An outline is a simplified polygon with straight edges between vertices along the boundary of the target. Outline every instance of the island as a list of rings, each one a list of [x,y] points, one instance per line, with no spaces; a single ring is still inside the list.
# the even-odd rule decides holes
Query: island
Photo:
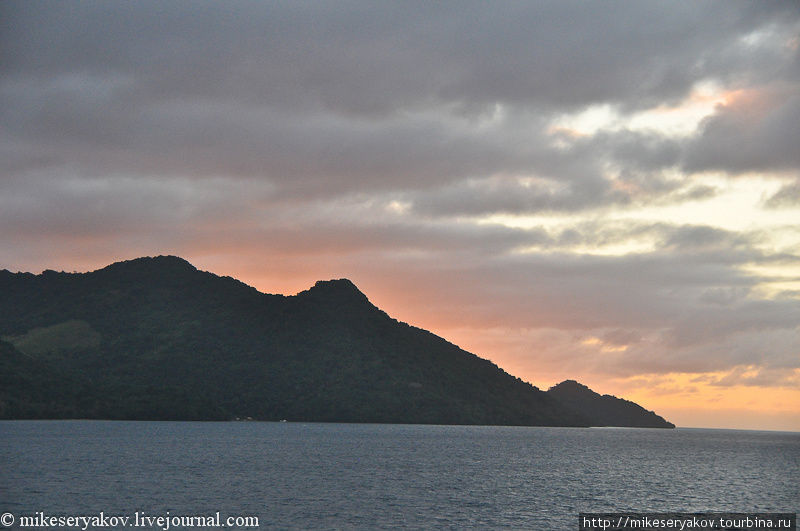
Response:
[[[322,281],[294,296],[265,294],[237,280],[201,271],[180,257],[158,256],[118,262],[88,274],[47,271],[37,274],[0,271],[0,419],[53,419],[218,420],[249,419],[278,421],[349,422],[543,426],[575,426],[675,427],[664,419],[629,401],[599,395],[575,382],[565,382],[545,392],[428,331],[395,320],[375,305],[348,279]]]

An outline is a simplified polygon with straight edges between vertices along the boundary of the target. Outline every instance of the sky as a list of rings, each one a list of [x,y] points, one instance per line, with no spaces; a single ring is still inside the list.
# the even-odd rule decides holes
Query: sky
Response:
[[[119,260],[166,254],[184,257],[200,269],[238,278],[266,293],[295,294],[321,279],[349,278],[378,306],[398,319],[431,331],[543,389],[571,377],[598,391],[632,399],[681,426],[800,430],[800,5],[795,2],[690,1],[380,2],[363,1],[221,2],[4,1],[0,3],[0,269],[90,271]]]

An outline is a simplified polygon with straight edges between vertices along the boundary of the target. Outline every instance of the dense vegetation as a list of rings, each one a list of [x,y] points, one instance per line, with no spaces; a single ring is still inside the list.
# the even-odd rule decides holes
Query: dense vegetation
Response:
[[[618,426],[633,427],[674,428],[675,426],[653,412],[646,410],[633,402],[608,395],[600,395],[587,387],[573,380],[566,380],[548,390],[548,393],[573,411],[579,411],[592,420],[592,426]]]
[[[318,282],[314,287],[295,296],[266,295],[234,279],[200,271],[178,257],[157,257],[121,262],[84,275],[46,271],[40,275],[0,271],[0,418],[204,419],[213,420],[244,418],[275,420],[530,425],[589,425],[590,419],[529,384],[511,376],[490,363],[426,331],[396,321],[371,304],[348,280]]]

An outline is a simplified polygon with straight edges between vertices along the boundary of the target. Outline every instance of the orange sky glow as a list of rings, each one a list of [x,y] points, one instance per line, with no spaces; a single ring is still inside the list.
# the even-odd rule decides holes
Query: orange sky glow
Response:
[[[137,256],[180,255],[202,270],[234,277],[267,293],[296,294],[319,280],[348,277],[380,308],[399,320],[431,331],[543,389],[572,378],[596,390],[635,401],[680,426],[800,431],[800,104],[800,14],[793,3],[684,3],[632,2],[610,11],[604,3],[525,4],[502,10],[478,1],[453,12],[434,3],[415,9],[399,4],[239,4],[235,8],[166,3],[153,11],[134,3],[60,3],[0,2],[0,269],[88,271]]]

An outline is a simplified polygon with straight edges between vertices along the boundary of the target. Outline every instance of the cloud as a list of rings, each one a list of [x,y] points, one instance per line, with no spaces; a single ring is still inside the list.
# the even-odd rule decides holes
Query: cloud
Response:
[[[800,370],[782,369],[767,369],[751,366],[737,366],[721,377],[712,379],[708,382],[714,386],[720,386],[724,387],[739,386],[773,387],[778,386],[796,389],[800,381]]]
[[[773,171],[794,173],[800,164],[800,160],[795,139],[800,137],[800,98],[797,94],[797,84],[785,87],[771,88],[743,92],[732,97],[732,101],[722,106],[702,124],[699,137],[688,146],[684,165],[688,171],[720,170],[735,175],[750,172]]]
[[[533,169],[547,175],[568,173],[566,158],[547,153],[536,136],[537,120],[602,102],[634,109],[683,98],[700,78],[723,77],[732,70],[726,62],[708,60],[722,53],[745,32],[772,27],[785,19],[787,8],[737,3],[722,11],[701,6],[668,7],[652,1],[627,6],[623,17],[605,7],[568,2],[490,7],[482,3],[409,7],[390,4],[283,4],[257,5],[213,3],[197,8],[182,3],[138,3],[124,6],[88,2],[71,5],[4,3],[2,117],[9,138],[30,153],[29,162],[40,164],[41,157],[107,169],[182,175],[249,175],[307,192],[410,186]],[[632,138],[617,134],[610,149],[619,160],[651,167],[674,163],[676,148],[655,138]],[[487,130],[478,123],[499,108],[509,115],[529,117],[518,128],[511,119]],[[740,60],[746,69],[737,74],[755,77],[761,73],[758,63]],[[539,167],[543,158],[558,159],[546,172]],[[684,23],[689,16],[704,32]]]
[[[97,2],[66,5],[13,2],[4,7],[3,48],[9,51],[4,61],[5,70],[16,76],[48,76],[53,73],[94,72],[133,74],[142,81],[140,93],[163,98],[221,98],[286,107],[324,107],[344,113],[369,114],[455,101],[468,107],[504,101],[523,105],[581,106],[598,98],[634,105],[681,96],[699,76],[730,71],[730,65],[707,59],[723,53],[744,33],[779,23],[794,11],[789,6],[734,3],[723,11],[710,6],[666,6],[656,2],[638,2],[621,12],[579,2],[550,2],[534,5],[507,4],[491,7],[481,2],[430,5],[374,4],[361,2],[252,5],[213,3],[198,7],[183,3],[138,2],[134,5],[115,6]]]
[[[546,179],[533,179],[497,176],[484,179],[472,179],[434,190],[412,194],[409,198],[416,212],[430,216],[457,216],[461,215],[478,216],[499,213],[532,213],[544,211],[569,211],[597,207],[618,201],[625,201],[626,197],[613,191],[608,181],[601,177],[585,178],[579,182],[562,185],[557,181]]]
[[[800,315],[797,295],[798,235],[794,227],[798,200],[800,97],[800,16],[792,3],[732,1],[725,4],[638,2],[618,6],[562,0],[533,3],[373,3],[347,2],[237,3],[129,2],[1,2],[0,11],[0,266],[15,269],[92,269],[136,255],[181,254],[203,269],[236,276],[266,291],[297,292],[321,278],[349,277],[391,315],[438,332],[524,377],[600,375],[615,378],[713,372],[719,388],[726,370],[736,382],[781,381],[775,371],[796,368]]]
[[[795,208],[800,206],[800,178],[791,183],[783,186],[765,202],[765,206],[769,208]]]

